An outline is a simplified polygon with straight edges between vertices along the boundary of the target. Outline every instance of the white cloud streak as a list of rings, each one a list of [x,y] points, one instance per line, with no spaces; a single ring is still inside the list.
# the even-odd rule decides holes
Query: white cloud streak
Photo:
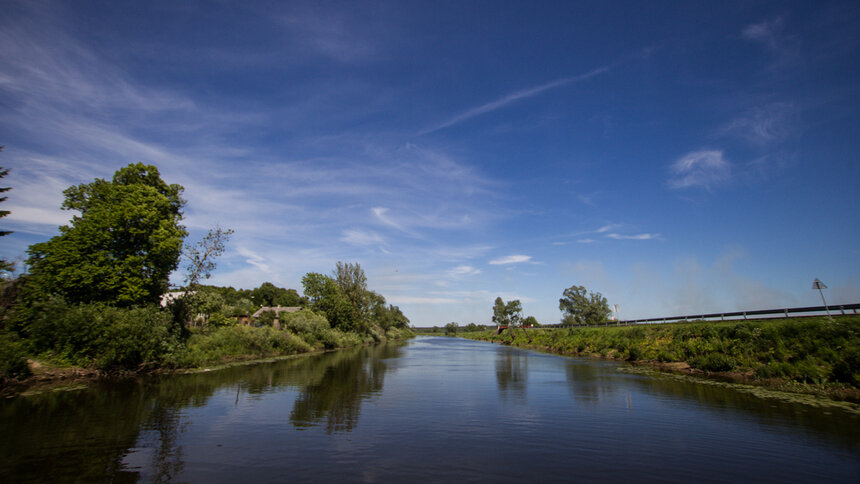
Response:
[[[448,272],[449,276],[456,278],[466,276],[471,276],[480,274],[481,270],[471,266],[467,265],[462,265],[452,269]]]
[[[748,40],[761,43],[771,49],[777,50],[780,46],[780,38],[784,23],[784,18],[781,16],[775,18],[747,26],[742,32],[742,37]]]
[[[717,131],[718,136],[730,136],[743,139],[755,145],[761,146],[785,140],[793,131],[795,124],[795,114],[797,110],[792,103],[771,103],[766,105],[754,108],[732,120]]]
[[[490,261],[489,264],[494,265],[507,265],[512,264],[523,263],[531,261],[532,257],[527,255],[511,255],[495,259]]]
[[[677,189],[681,189],[693,187],[702,187],[707,189],[725,182],[729,179],[731,171],[731,164],[724,159],[722,150],[708,150],[692,152],[685,155],[672,164],[670,169],[674,176],[669,180],[669,187]]]
[[[610,233],[605,235],[606,237],[617,240],[650,240],[659,238],[659,234],[654,234],[646,233],[634,235],[624,235],[616,233]]]
[[[352,229],[343,231],[343,236],[341,240],[352,245],[364,246],[383,245],[385,244],[385,239],[375,232],[358,229]]]
[[[485,104],[468,110],[451,118],[444,122],[436,126],[421,132],[421,135],[438,131],[463,122],[470,119],[502,108],[514,102],[536,96],[546,91],[589,79],[604,73],[610,70],[612,66],[604,66],[592,70],[584,74],[558,79],[535,87],[514,92],[494,101]]]

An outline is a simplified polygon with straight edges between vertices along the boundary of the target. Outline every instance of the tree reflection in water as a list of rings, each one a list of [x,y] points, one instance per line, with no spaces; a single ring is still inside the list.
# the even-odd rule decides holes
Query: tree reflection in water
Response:
[[[528,354],[515,350],[510,350],[506,351],[498,351],[495,362],[496,372],[496,376],[499,392],[502,398],[513,396],[515,400],[522,402],[526,402],[526,394],[528,371]]]
[[[0,475],[12,482],[42,480],[49,475],[60,481],[100,482],[105,481],[134,482],[141,478],[138,468],[152,469],[153,475],[146,479],[159,482],[169,481],[182,472],[184,463],[181,435],[191,423],[182,417],[189,408],[204,407],[218,390],[227,389],[257,400],[266,393],[286,388],[299,389],[289,421],[298,429],[316,425],[325,419],[327,432],[349,431],[357,425],[362,400],[382,390],[385,373],[391,370],[384,360],[399,357],[403,343],[391,343],[369,347],[363,347],[265,364],[232,367],[217,371],[184,375],[172,375],[127,380],[95,382],[85,389],[71,392],[54,392],[3,402],[0,406]]]
[[[357,425],[362,400],[369,395],[381,392],[385,374],[388,368],[383,359],[395,356],[398,349],[391,345],[385,345],[336,352],[315,360],[313,370],[316,377],[303,384],[289,419],[298,428],[313,426],[324,420],[327,433],[352,430]]]
[[[607,398],[617,398],[616,394],[619,387],[616,374],[594,361],[583,362],[574,360],[569,360],[565,368],[569,392],[574,399],[582,403],[594,406],[604,403]]]

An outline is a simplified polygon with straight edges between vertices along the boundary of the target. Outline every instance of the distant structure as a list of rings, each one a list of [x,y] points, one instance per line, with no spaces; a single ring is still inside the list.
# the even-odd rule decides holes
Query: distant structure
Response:
[[[173,292],[168,292],[162,295],[160,299],[160,303],[161,307],[165,307],[180,298],[185,296],[185,291],[171,291]],[[193,294],[197,291],[192,291],[188,295]]]
[[[275,312],[275,318],[273,322],[273,327],[280,329],[279,315],[283,312],[290,313],[296,312],[302,309],[301,307],[285,307],[278,306],[274,307],[262,307],[254,313],[252,314],[249,322],[258,319],[263,313],[268,312]]]

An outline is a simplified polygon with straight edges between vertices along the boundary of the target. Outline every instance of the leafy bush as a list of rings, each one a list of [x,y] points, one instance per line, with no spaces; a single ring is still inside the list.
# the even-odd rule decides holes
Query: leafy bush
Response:
[[[220,327],[231,326],[236,324],[236,319],[228,316],[220,312],[212,314],[207,323],[209,327],[216,328]]]
[[[853,351],[845,356],[843,359],[837,361],[831,372],[831,378],[836,381],[846,383],[856,387],[860,387],[860,351]]]
[[[391,327],[386,331],[385,335],[387,339],[392,340],[397,340],[409,338],[413,337],[414,333],[410,329],[406,328],[401,328]]]
[[[30,370],[27,362],[26,355],[23,345],[14,334],[0,334],[0,383],[16,378],[25,377],[30,375]]]
[[[691,367],[700,369],[705,371],[720,372],[731,371],[735,366],[736,362],[730,356],[720,353],[711,353],[706,355],[697,357],[691,360],[689,363]]]
[[[103,308],[102,317],[94,322],[101,325],[102,329],[95,341],[93,356],[97,367],[104,369],[133,369],[145,366],[159,366],[180,348],[181,342],[171,331],[172,315],[155,307],[146,307],[127,310],[116,308]]]
[[[298,335],[312,335],[317,338],[325,331],[331,328],[325,316],[316,313],[309,309],[303,309],[294,313],[282,313],[281,320],[281,324],[283,328],[289,330]]]
[[[207,334],[195,334],[189,339],[186,350],[173,362],[178,366],[192,367],[234,359],[241,358],[266,357],[309,352],[313,348],[301,338],[289,332],[279,330],[269,327],[256,328],[245,326],[231,326],[216,329]]]
[[[20,309],[13,316],[14,324],[25,339],[34,353],[49,353],[58,359],[82,366],[94,366],[104,370],[127,369],[160,365],[181,346],[180,338],[173,325],[173,318],[170,312],[155,306],[127,309],[114,307],[99,303],[71,305],[61,298],[54,296]]]

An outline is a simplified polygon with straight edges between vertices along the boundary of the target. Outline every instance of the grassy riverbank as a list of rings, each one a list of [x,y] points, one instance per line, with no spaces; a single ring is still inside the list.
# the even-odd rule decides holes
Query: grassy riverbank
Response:
[[[28,370],[19,378],[5,379],[0,386],[0,396],[78,388],[89,380],[110,376],[127,375],[154,372],[185,372],[266,361],[339,349],[343,349],[414,337],[409,329],[390,328],[383,334],[367,335],[324,328],[301,331],[279,330],[269,327],[230,326],[194,332],[186,343],[161,359],[158,366],[144,365],[134,369],[100,368],[94,361],[89,364],[80,360],[73,362],[54,353],[43,353],[27,360]]]
[[[520,330],[496,335],[494,330],[459,334],[466,338],[489,341],[574,356],[595,356],[652,365],[661,369],[725,378],[787,391],[824,395],[832,399],[860,402],[860,315],[835,317],[833,322],[824,317],[771,320],[719,322],[699,322],[621,327],[529,330],[527,334]]]

